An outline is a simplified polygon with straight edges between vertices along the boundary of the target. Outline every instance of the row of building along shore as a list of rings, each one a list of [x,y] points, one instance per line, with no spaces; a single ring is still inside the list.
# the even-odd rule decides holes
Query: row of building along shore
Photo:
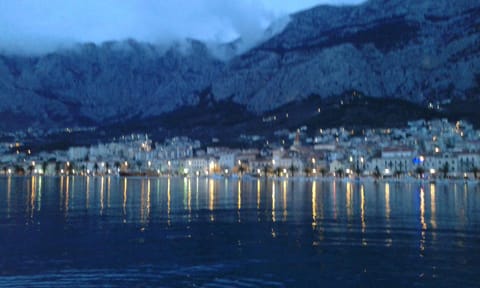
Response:
[[[453,123],[443,119],[431,121],[420,120],[409,122],[407,127],[386,129],[366,129],[358,131],[341,128],[321,129],[308,134],[305,127],[292,131],[283,130],[276,132],[277,140],[264,142],[261,148],[236,149],[217,145],[206,146],[198,141],[183,137],[177,137],[166,140],[162,143],[155,143],[146,135],[134,135],[124,136],[106,143],[85,147],[71,147],[67,150],[48,152],[31,153],[20,149],[22,143],[3,143],[0,152],[0,174],[11,175],[39,174],[44,175],[141,175],[153,176],[162,175],[207,176],[215,175],[224,176],[237,175],[290,177],[295,176],[400,178],[404,177],[427,178],[477,178],[480,165],[480,131],[474,129],[472,125],[461,121]]]

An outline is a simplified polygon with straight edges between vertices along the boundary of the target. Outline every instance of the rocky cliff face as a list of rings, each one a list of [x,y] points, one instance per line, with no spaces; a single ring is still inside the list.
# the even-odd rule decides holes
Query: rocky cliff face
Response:
[[[150,45],[129,41],[124,43],[108,43],[98,46],[91,44],[83,45],[74,50],[63,51],[36,58],[14,57],[0,57],[0,96],[2,100],[1,109],[4,114],[10,114],[10,118],[25,119],[29,122],[68,125],[66,124],[112,122],[141,115],[154,115],[184,105],[190,105],[198,102],[198,91],[202,90],[218,77],[221,68],[224,64],[211,56],[203,44],[193,41],[189,42],[185,47],[175,46],[165,51]]]
[[[475,1],[382,1],[378,0],[354,7],[333,7],[321,6],[296,15],[283,32],[244,55],[233,60],[227,65],[220,81],[215,82],[213,94],[221,96],[234,95],[235,100],[246,104],[258,112],[312,94],[317,94],[325,97],[337,95],[347,90],[357,90],[374,97],[397,97],[417,102],[456,97],[471,97],[471,89],[479,84],[475,78],[480,72],[480,3]]]
[[[256,112],[263,112],[289,102],[305,98],[313,94],[323,98],[339,95],[345,91],[356,90],[373,97],[394,97],[419,102],[456,98],[479,97],[480,76],[480,2],[471,0],[430,0],[426,1],[406,0],[371,0],[362,5],[337,7],[321,6],[294,15],[284,30],[249,51],[225,61],[215,58],[204,44],[194,41],[164,49],[131,41],[99,45],[86,44],[72,50],[61,51],[39,57],[0,56],[0,114],[4,128],[51,125],[56,126],[112,122],[137,117],[154,116],[187,105],[196,105],[207,95],[214,100],[230,99]]]

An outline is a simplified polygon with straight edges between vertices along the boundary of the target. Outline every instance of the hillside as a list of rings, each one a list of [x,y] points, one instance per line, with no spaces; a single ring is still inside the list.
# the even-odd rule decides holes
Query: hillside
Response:
[[[193,40],[163,48],[135,41],[109,42],[101,45],[82,44],[75,48],[39,56],[0,55],[0,129],[7,130],[41,127],[66,127],[88,125],[101,126],[133,121],[139,122],[178,111],[199,107],[206,90],[211,99],[222,103],[232,102],[241,111],[255,115],[267,113],[289,103],[297,102],[315,95],[320,99],[326,99],[354,91],[376,98],[406,100],[421,106],[446,100],[474,101],[479,99],[480,83],[480,2],[468,0],[430,0],[426,1],[406,0],[371,0],[362,5],[337,7],[321,6],[293,15],[284,30],[243,54],[224,60],[216,58],[204,43]],[[178,125],[165,119],[165,124]],[[202,127],[209,123],[200,122]]]

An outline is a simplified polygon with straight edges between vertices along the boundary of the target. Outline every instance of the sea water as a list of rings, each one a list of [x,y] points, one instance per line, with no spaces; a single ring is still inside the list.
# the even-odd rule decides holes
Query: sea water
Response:
[[[12,176],[0,178],[0,287],[321,287],[480,287],[480,184],[472,182],[447,182],[441,183],[380,181],[353,182],[316,179],[250,179],[166,178],[79,177]]]

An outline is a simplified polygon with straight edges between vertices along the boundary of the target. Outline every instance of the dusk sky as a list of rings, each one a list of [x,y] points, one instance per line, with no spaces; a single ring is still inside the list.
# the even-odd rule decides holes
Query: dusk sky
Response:
[[[286,15],[320,4],[332,4],[339,5],[360,3],[364,0],[297,0],[293,1],[265,0],[179,0],[149,1],[125,0],[121,1],[111,0],[76,0],[72,1],[56,0],[18,0],[14,1],[0,0],[0,50],[17,53],[31,52],[36,53],[47,52],[73,43],[92,42],[98,43],[111,40],[122,40],[130,38],[153,43],[164,43],[189,37],[211,42],[227,42],[241,37],[247,42],[253,43],[260,38],[263,30],[276,20]]]

